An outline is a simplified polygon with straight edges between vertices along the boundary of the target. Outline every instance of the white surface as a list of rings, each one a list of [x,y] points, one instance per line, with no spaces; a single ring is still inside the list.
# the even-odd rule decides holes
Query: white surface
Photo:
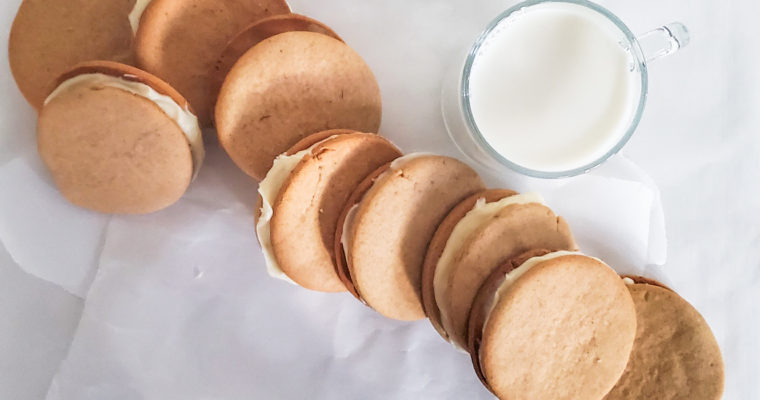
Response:
[[[486,141],[501,155],[518,165],[533,170],[551,172],[571,171],[594,163],[616,146],[628,129],[638,107],[641,82],[640,70],[630,68],[637,62],[621,30],[605,16],[587,7],[568,3],[546,3],[520,9],[498,23],[482,43],[473,61],[469,83],[469,97],[474,121]]]
[[[106,241],[72,253],[100,254],[100,270],[85,305],[82,322],[75,337],[71,334],[77,318],[69,312],[39,311],[60,306],[73,297],[21,273],[8,257],[0,259],[4,272],[10,267],[30,288],[13,283],[12,301],[1,300],[0,318],[24,329],[24,336],[0,324],[1,359],[14,367],[1,371],[0,398],[40,398],[50,384],[50,376],[64,355],[60,344],[75,339],[49,393],[50,399],[341,398],[489,398],[472,373],[468,358],[450,349],[426,322],[407,324],[384,320],[346,295],[319,295],[268,278],[252,232],[256,187],[212,144],[209,158],[196,183],[179,205],[151,217],[115,218],[107,227]],[[670,241],[666,280],[699,309],[714,329],[727,363],[726,399],[760,398],[759,367],[760,261],[760,135],[760,76],[754,21],[760,9],[752,0],[721,2],[635,2],[611,1],[603,2],[639,32],[679,18],[691,28],[695,40],[683,53],[652,65],[649,104],[642,125],[626,151],[660,185]],[[479,28],[514,2],[472,1],[291,1],[294,10],[327,22],[364,56],[379,78],[385,101],[383,132],[406,151],[428,151],[457,155],[443,128],[439,111],[440,80],[454,53],[473,38]],[[620,269],[638,269],[645,260],[664,260],[664,241],[656,190],[626,158],[617,158],[599,171],[566,183],[509,182],[515,189],[540,191],[558,213],[567,217],[584,251]],[[22,268],[52,280],[63,275],[54,269],[71,261],[61,240],[73,240],[81,229],[91,230],[77,218],[64,233],[49,233],[59,215],[78,211],[56,209],[45,218],[47,207],[67,207],[56,200],[34,154],[34,116],[17,91],[4,62],[0,74],[0,121],[5,129],[0,137],[0,176],[16,177],[18,171],[36,174],[37,178],[0,187],[0,199],[25,199],[6,192],[29,193],[29,202],[6,202],[0,208],[0,231],[26,235],[14,242],[25,252],[35,248],[39,254],[16,258]],[[0,23],[6,35],[19,0],[0,3]],[[18,365],[37,365],[34,375]],[[38,284],[49,297],[35,293]]]
[[[20,270],[0,242],[0,355],[0,399],[39,399],[44,397],[48,386],[58,368],[59,362],[65,355],[81,314],[82,300],[67,293],[61,288],[33,277]]]

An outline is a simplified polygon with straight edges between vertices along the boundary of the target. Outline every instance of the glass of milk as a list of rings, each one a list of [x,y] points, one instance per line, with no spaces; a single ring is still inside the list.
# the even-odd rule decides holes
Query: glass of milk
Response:
[[[599,5],[583,0],[530,0],[512,7],[493,21],[474,43],[462,65],[458,64],[444,83],[442,107],[447,130],[459,149],[477,163],[497,171],[509,168],[525,175],[543,178],[558,178],[582,174],[597,166],[619,151],[631,137],[641,118],[647,94],[647,63],[672,53],[689,43],[688,30],[680,22],[666,25],[637,38],[621,20]]]

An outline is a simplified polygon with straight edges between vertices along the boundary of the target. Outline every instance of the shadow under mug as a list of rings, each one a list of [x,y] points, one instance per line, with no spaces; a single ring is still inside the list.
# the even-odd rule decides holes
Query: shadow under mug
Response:
[[[449,134],[456,145],[471,161],[497,172],[501,172],[507,168],[524,175],[546,179],[568,177],[583,174],[598,166],[617,153],[625,146],[638,126],[645,106],[648,87],[647,63],[672,54],[689,43],[689,32],[683,24],[676,22],[661,27],[637,37],[630,30],[619,18],[601,6],[586,0],[530,0],[522,2],[507,10],[490,23],[471,47],[463,63],[458,62],[447,75],[442,89],[442,111],[445,124]],[[632,105],[635,109],[621,138],[602,156],[590,163],[565,171],[544,171],[527,168],[506,158],[492,147],[484,137],[475,122],[470,104],[469,85],[473,64],[481,47],[489,36],[501,23],[527,7],[534,6],[545,3],[568,3],[585,7],[602,15],[616,27],[620,43],[633,59],[632,72],[637,74],[640,79],[634,79],[634,99],[638,98],[638,104]]]

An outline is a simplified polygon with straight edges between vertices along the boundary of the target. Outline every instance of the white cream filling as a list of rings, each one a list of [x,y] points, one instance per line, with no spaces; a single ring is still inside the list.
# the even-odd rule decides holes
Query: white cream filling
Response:
[[[137,32],[142,15],[147,7],[151,2],[153,0],[136,0],[136,1],[128,17],[131,26],[134,34],[138,33]]]
[[[261,214],[256,225],[256,229],[259,242],[265,258],[268,273],[271,277],[279,279],[295,284],[295,282],[283,272],[275,256],[271,240],[271,220],[273,216],[273,206],[282,187],[289,176],[303,158],[319,145],[335,137],[336,136],[332,136],[313,145],[307,149],[298,152],[292,155],[282,154],[275,159],[272,166],[264,179],[260,182],[258,191],[262,199]]]
[[[193,180],[197,175],[205,157],[205,151],[202,133],[197,118],[187,107],[183,108],[170,97],[159,93],[154,89],[146,84],[100,73],[78,75],[63,82],[47,97],[44,104],[46,105],[54,98],[67,91],[79,86],[100,86],[117,88],[144,98],[154,103],[170,118],[176,123],[185,135],[189,143],[193,162]]]
[[[628,277],[624,277],[623,280],[624,283],[629,286],[635,285],[637,283],[634,280]]]
[[[347,265],[349,262],[351,247],[348,238],[351,236],[349,231],[352,227],[353,222],[359,207],[359,202],[351,207],[344,221],[343,228],[341,236],[341,244],[343,248],[345,256],[346,261]],[[345,266],[350,270],[349,265]]]
[[[479,199],[474,207],[457,223],[447,241],[441,256],[438,260],[434,276],[434,295],[437,304],[445,304],[445,300],[449,298],[448,279],[453,267],[453,261],[467,240],[478,228],[505,208],[512,205],[533,203],[544,204],[544,200],[540,195],[533,193],[526,193],[506,197],[496,202],[486,203],[484,198]],[[445,308],[439,307],[441,318],[441,325],[446,332],[452,332],[454,328]],[[457,347],[461,348],[461,344],[453,343]]]

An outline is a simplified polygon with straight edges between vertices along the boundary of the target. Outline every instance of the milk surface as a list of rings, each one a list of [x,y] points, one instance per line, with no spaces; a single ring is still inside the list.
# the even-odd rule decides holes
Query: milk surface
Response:
[[[581,6],[567,3],[545,3],[525,8],[502,21],[484,41],[474,59],[469,82],[470,105],[475,123],[489,145],[507,159],[525,168],[549,172],[567,171],[588,165],[601,157],[617,144],[625,133],[638,105],[640,75],[632,69],[634,58],[621,42],[619,30],[601,14]]]

